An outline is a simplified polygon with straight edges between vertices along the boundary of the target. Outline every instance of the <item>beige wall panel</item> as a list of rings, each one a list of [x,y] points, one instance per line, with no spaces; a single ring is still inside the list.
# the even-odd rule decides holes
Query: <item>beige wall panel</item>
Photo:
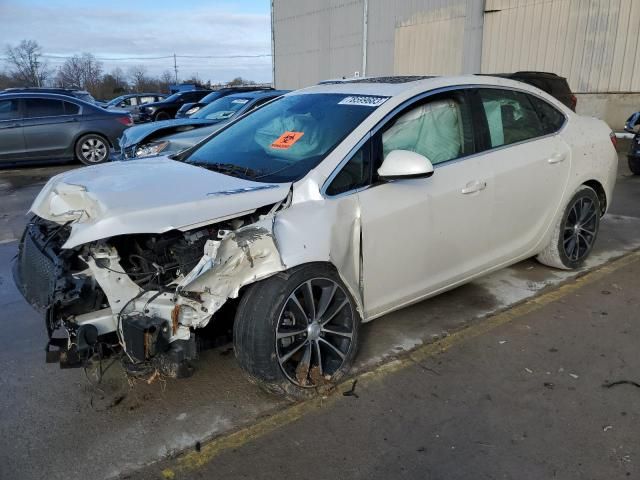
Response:
[[[567,77],[573,91],[586,93],[609,92],[640,92],[640,0],[486,0],[483,35],[482,68],[483,73],[495,73],[522,70],[537,70],[554,72]]]

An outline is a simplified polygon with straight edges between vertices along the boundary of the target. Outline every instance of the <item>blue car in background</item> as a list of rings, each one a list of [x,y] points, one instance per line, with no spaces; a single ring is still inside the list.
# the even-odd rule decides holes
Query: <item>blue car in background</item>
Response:
[[[269,89],[232,94],[215,100],[189,118],[162,121],[139,125],[126,130],[120,138],[120,154],[114,160],[125,160],[151,156],[172,154],[194,145],[209,135],[218,130],[233,119],[253,110],[266,103],[289,92],[290,91]]]

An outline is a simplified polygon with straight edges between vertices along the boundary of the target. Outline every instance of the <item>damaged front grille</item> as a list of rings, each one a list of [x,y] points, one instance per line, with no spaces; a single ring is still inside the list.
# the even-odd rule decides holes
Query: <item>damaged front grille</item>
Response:
[[[43,312],[50,306],[53,300],[57,283],[63,269],[56,252],[69,235],[67,227],[48,222],[34,221],[28,225],[21,240],[17,257],[14,266],[14,278],[16,285],[24,297],[36,310]]]
[[[57,268],[54,262],[41,248],[28,228],[23,237],[17,259],[15,268],[16,284],[25,298],[33,307],[42,312],[50,305],[57,278]]]

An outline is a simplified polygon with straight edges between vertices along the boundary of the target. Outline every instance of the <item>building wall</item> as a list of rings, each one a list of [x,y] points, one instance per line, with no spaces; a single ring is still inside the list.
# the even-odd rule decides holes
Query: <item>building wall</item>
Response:
[[[486,0],[482,54],[482,71],[486,73],[525,70],[537,70],[554,72],[567,78],[573,91],[580,93],[640,92],[640,0]]]
[[[316,1],[294,0],[276,0],[273,6],[275,84],[277,88],[299,88],[314,84],[321,80],[345,76],[353,76],[355,72],[361,70],[362,58],[363,18],[362,14],[363,0],[328,0]]]
[[[606,118],[615,129],[621,126],[627,111],[637,109],[640,105],[618,106],[640,94],[640,0],[273,0],[275,85],[279,88],[300,88],[325,79],[362,74],[365,62],[367,75],[491,73],[531,70],[552,71],[567,78],[573,91],[579,95],[579,111]],[[365,18],[366,23],[366,63],[363,58]]]

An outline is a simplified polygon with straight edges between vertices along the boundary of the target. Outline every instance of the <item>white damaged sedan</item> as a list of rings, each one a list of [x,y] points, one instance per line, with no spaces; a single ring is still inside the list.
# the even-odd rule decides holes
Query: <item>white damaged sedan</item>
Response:
[[[349,370],[357,350],[360,324],[534,255],[544,264],[563,269],[578,268],[591,252],[614,187],[617,157],[608,126],[599,120],[578,116],[552,97],[531,86],[504,79],[473,75],[457,77],[391,77],[330,82],[287,94],[232,123],[194,148],[175,156],[100,165],[67,172],[52,178],[35,200],[14,267],[15,281],[27,301],[44,314],[49,337],[48,358],[81,366],[118,351],[129,371],[160,371],[168,375],[188,375],[199,350],[196,339],[202,328],[232,311],[234,349],[237,360],[250,379],[269,391],[297,398],[313,393],[317,387],[335,382]]]

